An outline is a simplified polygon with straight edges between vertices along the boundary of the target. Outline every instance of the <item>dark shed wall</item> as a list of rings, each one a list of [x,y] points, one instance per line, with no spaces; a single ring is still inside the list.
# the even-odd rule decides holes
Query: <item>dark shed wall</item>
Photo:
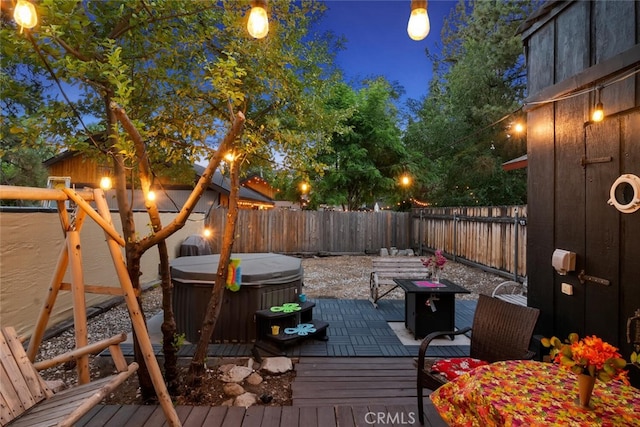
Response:
[[[621,348],[623,355],[627,358],[633,349],[626,339],[626,322],[640,306],[640,211],[624,215],[607,203],[611,186],[621,174],[640,174],[640,87],[638,74],[622,79],[628,73],[640,67],[640,31],[639,27],[640,3],[635,1],[550,2],[522,28],[528,67],[529,96],[526,107],[528,115],[528,232],[527,263],[530,305],[541,309],[538,334],[564,336],[574,331],[582,335],[595,334]],[[554,248],[569,250],[577,254],[576,271],[560,277],[550,265]],[[599,90],[606,114],[604,122],[592,123],[589,118]],[[609,286],[587,281],[582,284],[577,275],[582,270],[588,275],[608,280]],[[562,282],[573,285],[573,296],[561,293]]]

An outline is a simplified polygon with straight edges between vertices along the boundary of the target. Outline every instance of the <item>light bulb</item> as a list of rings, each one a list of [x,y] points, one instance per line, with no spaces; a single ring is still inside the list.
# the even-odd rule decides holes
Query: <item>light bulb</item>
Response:
[[[203,236],[206,238],[210,238],[212,235],[212,231],[209,227],[205,227],[203,230]]]
[[[150,190],[147,194],[147,200],[152,201],[154,201],[156,199],[156,195],[154,191],[152,190]]]
[[[401,178],[401,182],[402,186],[406,186],[405,187],[410,185],[411,181],[410,177],[407,175],[403,175]]]
[[[516,133],[520,133],[524,131],[524,127],[523,124],[519,123],[516,123],[514,127],[514,129]]]
[[[308,191],[309,187],[307,183],[302,183],[300,186],[300,190],[304,193],[306,193]]]
[[[112,181],[110,177],[106,176],[105,176],[101,178],[100,183],[100,188],[106,191],[112,188]]]
[[[427,12],[427,0],[412,0],[411,7],[411,14],[408,22],[407,31],[410,38],[416,41],[423,40],[428,34],[430,30],[430,24]]]
[[[27,28],[29,29],[35,27],[37,23],[37,16],[35,6],[31,3],[25,0],[18,0],[18,1],[14,9],[14,19],[18,25],[22,28]]]
[[[252,7],[249,16],[247,27],[249,34],[253,37],[259,39],[266,37],[269,30],[269,24],[266,9],[266,0],[254,0],[252,3]]]
[[[592,114],[592,121],[595,122],[599,122],[603,120],[604,118],[604,113],[603,106],[602,102],[598,102]]]

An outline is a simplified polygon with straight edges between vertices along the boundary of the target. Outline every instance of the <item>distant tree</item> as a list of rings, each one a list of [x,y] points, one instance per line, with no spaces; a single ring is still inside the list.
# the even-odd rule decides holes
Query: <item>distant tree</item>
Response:
[[[505,172],[500,168],[503,162],[526,153],[525,138],[514,135],[509,128],[518,115],[496,124],[502,118],[517,111],[526,94],[526,76],[521,39],[516,33],[519,25],[533,10],[537,3],[532,1],[507,0],[498,2],[478,1],[468,3],[461,1],[445,22],[442,34],[443,44],[440,55],[429,54],[434,64],[434,74],[429,93],[421,105],[414,104],[404,140],[423,175],[417,179],[417,193],[422,200],[437,205],[481,205],[526,203],[526,174],[522,171]]]
[[[312,199],[315,204],[323,203],[331,205],[340,205],[347,210],[356,210],[366,205],[372,205],[377,199],[389,197],[398,177],[406,163],[406,152],[400,138],[401,134],[398,125],[398,111],[392,102],[398,91],[382,78],[369,81],[357,92],[345,84],[337,85],[334,89],[327,108],[345,113],[342,130],[333,134],[331,140],[331,148],[320,155],[320,159],[326,166],[321,174],[317,174],[313,180],[314,193]]]

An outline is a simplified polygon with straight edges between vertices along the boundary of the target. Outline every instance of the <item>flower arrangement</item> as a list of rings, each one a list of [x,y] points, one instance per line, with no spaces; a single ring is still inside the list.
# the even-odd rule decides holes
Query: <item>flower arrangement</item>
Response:
[[[571,333],[565,343],[561,342],[557,337],[543,338],[541,342],[546,347],[551,347],[550,354],[554,362],[568,368],[576,374],[582,374],[597,378],[604,382],[614,380],[620,380],[628,385],[629,381],[627,377],[626,362],[618,352],[617,348],[605,342],[594,335],[580,339],[577,333]]]
[[[447,260],[442,254],[442,250],[436,250],[434,255],[426,259],[421,259],[424,266],[434,271],[437,269],[442,270],[446,264]]]

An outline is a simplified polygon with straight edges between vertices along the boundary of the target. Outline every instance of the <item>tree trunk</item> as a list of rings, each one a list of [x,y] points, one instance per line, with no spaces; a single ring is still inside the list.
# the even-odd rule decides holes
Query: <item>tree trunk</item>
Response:
[[[202,326],[200,338],[190,365],[187,382],[191,386],[196,386],[200,384],[200,380],[205,370],[205,361],[207,354],[208,346],[221,310],[222,302],[228,271],[228,266],[235,234],[235,227],[238,214],[239,182],[239,162],[237,159],[231,163],[231,188],[229,200],[229,207],[217,272],[214,286]]]
[[[173,396],[177,394],[179,383],[177,364],[177,355],[178,345],[176,331],[176,324],[172,304],[172,290],[173,286],[171,281],[166,241],[158,242],[158,247],[160,262],[160,269],[162,288],[162,293],[163,321],[161,328],[163,339],[164,368],[165,374],[165,379],[169,393]]]

